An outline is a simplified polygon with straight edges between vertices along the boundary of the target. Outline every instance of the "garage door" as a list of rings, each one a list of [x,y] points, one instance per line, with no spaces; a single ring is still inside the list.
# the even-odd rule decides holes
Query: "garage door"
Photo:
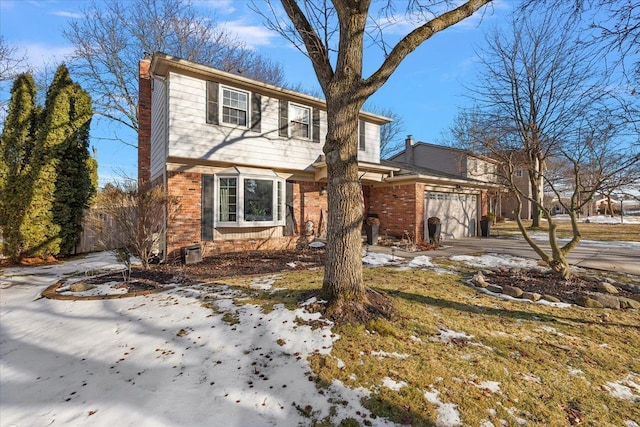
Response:
[[[459,238],[466,237],[472,237],[476,235],[477,205],[477,196],[473,194],[450,193],[434,192],[427,192],[425,195],[425,237],[428,241],[427,219],[434,216],[439,217],[441,221],[441,235],[443,239]]]

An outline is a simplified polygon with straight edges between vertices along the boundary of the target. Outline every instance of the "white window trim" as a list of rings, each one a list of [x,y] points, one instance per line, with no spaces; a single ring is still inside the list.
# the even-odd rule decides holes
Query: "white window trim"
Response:
[[[214,219],[213,223],[214,227],[257,227],[284,226],[286,221],[285,212],[286,190],[285,179],[274,176],[273,172],[262,174],[239,173],[223,173],[215,175],[214,198]],[[265,221],[244,221],[244,179],[252,179],[272,181],[274,185],[272,189],[272,204],[273,220]],[[219,221],[220,199],[220,178],[237,178],[236,213],[236,221]],[[281,206],[278,206],[278,183],[281,182]]]
[[[289,102],[288,105],[288,134],[290,138],[296,138],[306,140],[313,140],[313,111],[311,107],[299,104],[293,102]],[[292,117],[292,109],[293,107],[307,110],[309,114],[308,115],[309,121],[307,125],[308,127],[308,136],[306,137],[296,136],[292,135],[292,128],[291,123],[293,122]]]
[[[245,129],[249,129],[251,124],[251,93],[247,91],[230,86],[219,84],[218,103],[218,119],[219,125],[235,128]],[[228,90],[246,95],[247,102],[246,117],[246,124],[244,125],[229,123],[225,122],[223,113],[224,105],[224,89]]]
[[[518,178],[522,178],[523,176],[523,168],[520,166],[518,166],[514,172],[515,177]]]

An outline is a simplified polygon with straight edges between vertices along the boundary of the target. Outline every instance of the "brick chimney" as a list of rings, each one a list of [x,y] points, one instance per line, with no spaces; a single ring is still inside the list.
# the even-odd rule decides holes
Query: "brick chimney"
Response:
[[[413,135],[408,135],[405,141],[405,163],[407,163],[413,165],[414,163],[414,151],[413,153],[414,145],[414,140],[412,136]]]
[[[150,162],[151,140],[151,92],[152,94],[150,71],[151,59],[145,58],[139,62],[139,89],[138,112],[138,185],[140,188],[150,184]]]

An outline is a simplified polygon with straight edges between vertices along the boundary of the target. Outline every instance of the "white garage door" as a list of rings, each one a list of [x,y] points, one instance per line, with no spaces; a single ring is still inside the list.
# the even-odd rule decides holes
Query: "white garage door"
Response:
[[[476,236],[477,205],[477,196],[473,194],[427,192],[425,195],[425,237],[428,241],[427,219],[434,216],[439,217],[441,221],[441,238],[446,239],[468,237]]]

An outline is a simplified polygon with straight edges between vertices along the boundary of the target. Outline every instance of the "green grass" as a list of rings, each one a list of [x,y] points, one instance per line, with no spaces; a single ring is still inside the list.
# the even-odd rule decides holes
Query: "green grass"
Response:
[[[609,224],[587,223],[579,223],[579,229],[583,239],[595,240],[618,241],[640,241],[640,224]],[[520,231],[515,221],[506,221],[508,222],[498,223],[491,226],[491,235],[521,235]],[[557,221],[558,228],[557,229],[558,236],[562,238],[567,238],[572,236],[571,225],[569,221]],[[546,221],[542,221],[539,230],[544,231],[548,231],[548,227]],[[532,221],[526,221],[525,226],[530,227]]]
[[[578,415],[582,426],[623,426],[627,420],[639,421],[639,403],[613,397],[607,389],[607,384],[629,379],[640,384],[640,314],[630,311],[606,310],[609,315],[606,324],[600,319],[603,311],[578,308],[558,308],[535,304],[506,301],[482,294],[463,284],[459,275],[416,270],[401,271],[391,268],[367,268],[364,273],[367,286],[391,296],[397,311],[397,317],[391,321],[377,320],[365,325],[335,327],[333,332],[341,336],[329,356],[315,355],[309,359],[319,388],[336,379],[351,387],[363,387],[374,391],[364,404],[376,416],[415,426],[434,426],[437,419],[437,407],[425,399],[425,392],[438,390],[440,401],[456,405],[463,425],[478,425],[485,420],[499,426],[504,419],[507,425],[517,425],[516,418],[526,420],[528,426],[568,426]],[[250,297],[241,301],[262,305],[266,310],[280,302],[292,307],[303,292],[321,287],[322,270],[284,274],[273,287],[284,289],[274,293],[248,290],[249,279],[236,281],[235,285],[246,290]],[[471,336],[445,343],[438,340],[440,331],[456,331]],[[398,392],[382,386],[384,376],[406,384]],[[488,381],[499,383],[499,392],[484,388],[481,384]],[[375,352],[397,353],[407,358],[378,357]],[[345,362],[340,369],[338,360]]]

